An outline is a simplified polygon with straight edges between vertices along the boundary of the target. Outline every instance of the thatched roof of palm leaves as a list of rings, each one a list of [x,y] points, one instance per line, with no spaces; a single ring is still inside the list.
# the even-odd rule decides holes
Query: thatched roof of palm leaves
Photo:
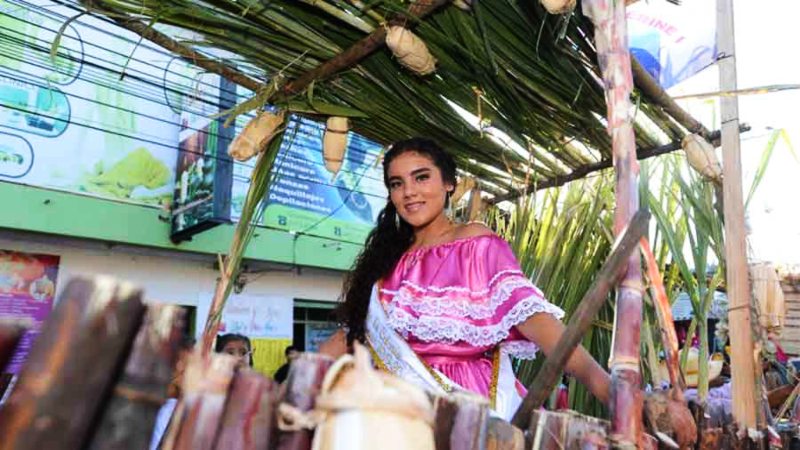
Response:
[[[508,194],[527,180],[539,186],[553,185],[611,164],[611,142],[605,127],[606,102],[599,75],[590,22],[580,14],[580,4],[572,15],[549,15],[536,0],[471,1],[471,8],[462,0],[460,8],[448,1],[434,0],[412,4],[398,0],[81,0],[81,4],[93,13],[102,14],[174,51],[191,52],[195,61],[210,48],[235,55],[229,59],[217,59],[209,66],[260,94],[254,106],[263,101],[309,113],[333,114],[344,112],[331,106],[348,108],[345,112],[356,115],[352,129],[383,144],[418,134],[433,137],[456,155],[462,168],[486,181],[482,188],[499,195]],[[646,96],[637,92],[636,139],[640,155],[674,149],[689,127],[700,127],[691,118],[661,106],[669,99],[649,80],[635,74],[638,87],[649,83]],[[359,49],[375,43],[387,22],[411,25],[439,62],[434,75],[420,77],[401,67],[383,46],[361,59]],[[470,112],[508,135],[519,147],[503,145],[463,119],[452,105]],[[321,74],[310,71],[330,60],[341,63],[345,70]],[[196,39],[180,41],[174,27],[190,31]],[[429,14],[423,19],[416,19],[409,9],[416,13]]]

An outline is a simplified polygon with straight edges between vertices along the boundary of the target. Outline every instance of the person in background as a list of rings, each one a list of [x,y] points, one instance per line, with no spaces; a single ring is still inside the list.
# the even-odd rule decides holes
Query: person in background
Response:
[[[287,346],[284,352],[286,361],[275,373],[274,380],[279,383],[283,383],[287,379],[291,363],[294,360],[300,355],[299,349],[293,345],[289,345],[291,346]]]
[[[157,450],[160,448],[176,406],[178,401],[182,394],[181,382],[188,357],[195,343],[193,338],[186,336],[181,343],[171,383],[168,387],[167,392],[167,399],[161,407],[157,415],[150,446],[150,450]]]
[[[215,347],[215,352],[220,353],[225,353],[239,358],[236,368],[253,367],[252,348],[250,338],[240,334],[231,333],[218,336]]]

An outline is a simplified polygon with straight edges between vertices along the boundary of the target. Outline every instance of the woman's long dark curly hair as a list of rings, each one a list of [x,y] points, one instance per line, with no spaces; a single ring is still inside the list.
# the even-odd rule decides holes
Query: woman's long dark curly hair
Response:
[[[365,324],[371,292],[374,284],[379,280],[389,275],[401,257],[409,248],[413,242],[414,236],[412,227],[399,216],[390,198],[386,206],[379,214],[376,226],[367,237],[364,247],[346,278],[343,288],[342,301],[336,311],[336,317],[348,330],[348,345],[357,340],[364,343],[365,337]],[[426,138],[418,137],[400,141],[391,145],[385,154],[383,162],[384,182],[388,190],[388,169],[392,161],[400,155],[409,152],[415,152],[429,158],[440,171],[444,183],[456,184],[456,164],[452,157],[434,141]]]

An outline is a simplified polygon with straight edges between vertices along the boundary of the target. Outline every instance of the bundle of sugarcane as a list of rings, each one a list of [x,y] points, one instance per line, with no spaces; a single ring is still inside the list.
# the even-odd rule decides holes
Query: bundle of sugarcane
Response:
[[[150,443],[150,438],[160,407],[166,399],[167,389],[172,377],[185,320],[185,312],[182,307],[171,305],[149,305],[121,378],[116,384],[110,401],[102,415],[99,425],[88,448],[100,450],[147,448]]]
[[[63,449],[78,449],[86,445],[93,423],[106,399],[107,393],[114,384],[116,374],[122,366],[142,320],[145,308],[141,300],[141,291],[126,283],[121,283],[104,277],[90,279],[75,278],[69,282],[35,342],[9,400],[0,411],[0,450]]]

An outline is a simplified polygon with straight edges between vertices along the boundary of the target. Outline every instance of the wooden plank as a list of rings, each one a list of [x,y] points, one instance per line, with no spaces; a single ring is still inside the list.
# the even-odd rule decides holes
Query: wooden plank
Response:
[[[720,101],[721,109],[723,164],[723,195],[725,226],[726,285],[730,303],[729,320],[731,349],[732,409],[734,419],[741,430],[757,429],[757,409],[759,395],[755,380],[754,347],[751,329],[750,307],[751,295],[747,261],[739,129],[738,97],[722,97]],[[717,43],[720,56],[718,61],[720,90],[737,90],[736,76],[733,4],[733,0],[717,0]]]
[[[123,365],[140,324],[145,309],[141,299],[141,291],[126,283],[121,283],[106,277],[92,278],[76,278],[69,282],[35,342],[14,390],[0,414],[0,450],[77,449],[84,445],[97,415]]]
[[[275,412],[277,397],[277,383],[251,370],[240,370],[235,375],[232,383],[215,448],[219,450],[267,450],[272,448],[272,442],[276,436],[275,417]]]
[[[110,450],[143,449],[149,447],[151,435],[160,407],[166,399],[168,386],[171,381],[184,326],[185,312],[183,308],[173,305],[149,305],[143,324],[136,337],[132,351],[127,361],[123,375],[114,388],[113,397],[100,419],[100,424],[88,447],[93,450]]]

